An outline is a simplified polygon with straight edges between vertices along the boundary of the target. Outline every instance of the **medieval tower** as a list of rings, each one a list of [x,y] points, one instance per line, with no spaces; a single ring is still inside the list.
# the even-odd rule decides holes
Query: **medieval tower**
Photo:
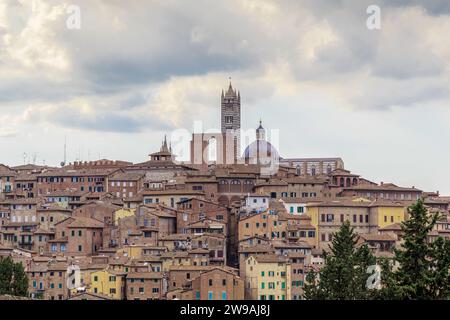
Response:
[[[241,104],[240,93],[234,90],[230,82],[228,90],[225,94],[222,89],[221,102],[221,132],[224,133],[230,132],[235,135],[235,158],[239,158],[241,149],[240,142],[241,116]]]

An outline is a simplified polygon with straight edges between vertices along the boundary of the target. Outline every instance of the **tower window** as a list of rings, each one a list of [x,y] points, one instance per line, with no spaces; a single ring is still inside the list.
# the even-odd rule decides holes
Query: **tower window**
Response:
[[[228,125],[229,124],[233,123],[233,116],[225,116],[225,121]]]

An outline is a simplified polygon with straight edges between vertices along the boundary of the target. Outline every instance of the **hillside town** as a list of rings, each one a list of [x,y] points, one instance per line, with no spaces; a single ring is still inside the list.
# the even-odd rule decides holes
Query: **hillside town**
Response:
[[[117,160],[76,161],[56,167],[32,164],[13,166],[0,164],[0,255],[22,263],[28,278],[29,298],[55,300],[292,300],[302,300],[306,275],[310,269],[319,270],[324,266],[323,253],[329,249],[333,236],[347,220],[358,234],[357,246],[366,244],[375,257],[393,258],[393,248],[398,248],[403,241],[401,223],[408,219],[408,207],[421,198],[430,212],[440,212],[440,218],[426,240],[431,242],[438,237],[450,238],[450,196],[441,196],[438,191],[422,190],[415,186],[401,186],[391,182],[373,182],[347,168],[342,158],[284,158],[266,138],[266,131],[261,120],[255,131],[256,139],[239,155],[241,120],[241,94],[230,84],[221,94],[221,131],[216,133],[196,133],[192,135],[190,161],[178,162],[167,137],[162,137],[160,150],[150,150],[148,161],[140,163]],[[212,145],[211,138],[215,139],[215,160],[203,156]],[[70,285],[71,270],[78,270],[78,278]]]

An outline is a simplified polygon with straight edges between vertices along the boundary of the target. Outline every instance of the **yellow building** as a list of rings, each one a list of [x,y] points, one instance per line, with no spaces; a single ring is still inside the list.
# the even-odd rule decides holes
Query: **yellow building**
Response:
[[[378,233],[378,229],[394,223],[402,223],[405,219],[406,203],[388,200],[371,200],[364,198],[345,198],[343,197],[317,203],[308,203],[307,215],[311,216],[311,224],[316,228],[317,240],[317,246],[320,248],[325,248],[331,243],[333,234],[338,231],[343,222],[348,221],[358,234]]]
[[[109,297],[113,299],[124,299],[125,295],[125,273],[123,273],[105,269],[105,270],[98,271],[91,273],[91,284],[88,292],[97,294],[101,294]]]
[[[370,208],[371,213],[370,214],[371,218],[378,228],[382,228],[395,223],[400,223],[405,221],[406,212],[406,208],[403,204],[395,203],[389,203],[377,202],[372,204]]]
[[[252,300],[291,300],[291,265],[286,258],[287,257],[276,255],[254,255],[245,260],[245,298]]]
[[[117,226],[120,219],[131,216],[134,216],[135,214],[135,209],[120,209],[114,212],[114,224]]]

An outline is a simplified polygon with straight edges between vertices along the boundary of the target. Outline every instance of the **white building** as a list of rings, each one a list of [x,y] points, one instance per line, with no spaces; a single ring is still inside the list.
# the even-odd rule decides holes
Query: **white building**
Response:
[[[262,212],[268,209],[269,205],[269,201],[270,197],[268,195],[264,194],[249,194],[245,196],[245,206],[247,211],[253,211]]]

